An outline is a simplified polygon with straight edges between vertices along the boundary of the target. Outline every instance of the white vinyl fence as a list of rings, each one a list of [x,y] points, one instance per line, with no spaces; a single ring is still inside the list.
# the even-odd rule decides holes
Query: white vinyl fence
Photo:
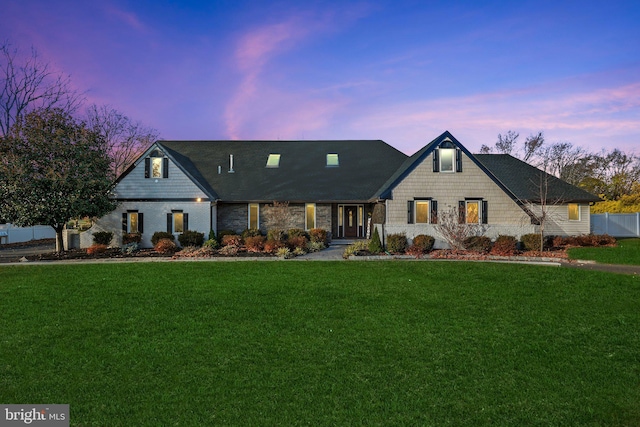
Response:
[[[603,214],[591,214],[591,234],[607,234],[614,237],[640,237],[640,212],[636,213],[614,214],[605,213]]]
[[[0,224],[0,244],[26,242],[33,240],[55,238],[55,232],[53,228],[49,226],[18,227],[16,227],[11,224]]]

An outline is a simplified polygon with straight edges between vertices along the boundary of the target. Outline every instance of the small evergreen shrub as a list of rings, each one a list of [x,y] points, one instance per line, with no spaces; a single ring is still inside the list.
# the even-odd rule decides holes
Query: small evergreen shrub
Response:
[[[218,249],[220,245],[219,244],[215,237],[212,239],[207,240],[203,243],[203,247],[208,248],[213,250]]]
[[[368,248],[370,253],[373,254],[378,254],[384,251],[383,250],[383,249],[380,238],[377,228],[374,228],[374,231],[372,236],[369,242]]]
[[[422,249],[425,253],[432,250],[435,242],[435,238],[431,236],[422,234],[414,237],[412,244],[417,247]]]
[[[216,235],[214,230],[212,229],[211,229],[208,236],[208,240],[216,240]]]
[[[122,239],[123,246],[124,245],[126,245],[130,243],[135,243],[139,244],[141,242],[142,236],[141,234],[136,232],[137,233],[127,233],[123,234]]]
[[[298,237],[302,236],[308,239],[309,238],[307,233],[305,230],[298,228],[292,228],[287,231],[287,238]]]
[[[318,228],[314,228],[310,230],[309,231],[309,237],[311,242],[320,242],[324,244],[328,244],[328,234],[327,230],[322,229]]]
[[[491,238],[484,236],[471,236],[464,240],[464,246],[467,250],[484,253],[489,252],[491,248]]]
[[[223,247],[226,246],[235,246],[239,247],[242,245],[242,241],[241,236],[237,235],[223,235],[221,240],[221,244]]]
[[[248,228],[243,231],[241,235],[243,239],[245,239],[249,237],[253,237],[262,236],[262,234],[260,230],[256,228]]]
[[[286,233],[281,229],[269,229],[267,233],[267,240],[269,240],[282,241],[282,242],[286,241]]]
[[[405,233],[399,234],[389,234],[387,237],[387,251],[391,253],[404,253],[407,247],[407,239]]]
[[[160,239],[154,246],[154,250],[159,253],[164,254],[171,254],[177,251],[177,246],[173,240],[166,238],[163,239]]]
[[[542,249],[540,239],[540,235],[535,233],[528,234],[522,235],[520,240],[522,244],[525,251],[541,251]]]
[[[108,248],[105,244],[96,243],[86,249],[86,251],[88,255],[92,255],[101,254],[106,252]]]
[[[490,252],[492,255],[505,256],[514,256],[517,252],[517,240],[514,236],[500,235],[496,239],[492,247]]]
[[[164,231],[157,231],[152,235],[151,242],[154,247],[161,239],[167,239],[171,240],[175,242],[175,236],[171,233]]]
[[[125,254],[130,255],[139,250],[139,246],[137,243],[133,242],[122,246],[121,251],[121,253]]]
[[[263,236],[249,236],[244,239],[245,241],[245,246],[248,252],[262,252],[266,238]]]
[[[359,240],[346,247],[342,255],[344,259],[348,259],[352,255],[358,255],[366,251],[368,252],[369,248],[370,240]]]
[[[192,246],[201,247],[204,241],[204,233],[199,232],[191,230],[187,230],[178,236],[178,240],[182,247]]]
[[[93,234],[93,241],[95,244],[110,245],[111,241],[113,237],[113,233],[112,232],[104,231],[100,231],[102,232],[97,232]]]

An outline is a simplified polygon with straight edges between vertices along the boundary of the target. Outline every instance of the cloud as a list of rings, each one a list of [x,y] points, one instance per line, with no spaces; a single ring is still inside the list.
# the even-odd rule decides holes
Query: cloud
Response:
[[[106,12],[110,15],[114,17],[119,21],[137,32],[142,33],[149,33],[149,28],[139,19],[137,15],[132,12],[116,8],[116,7],[111,4],[106,6]]]

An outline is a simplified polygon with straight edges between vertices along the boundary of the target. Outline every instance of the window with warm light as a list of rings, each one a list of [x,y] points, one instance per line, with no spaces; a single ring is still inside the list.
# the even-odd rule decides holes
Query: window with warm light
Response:
[[[250,205],[249,203],[248,214],[248,228],[251,229],[259,229],[259,204],[255,203],[251,203]]]
[[[173,232],[176,233],[183,233],[184,231],[184,215],[182,211],[174,211],[173,214]]]
[[[569,203],[568,206],[568,219],[571,221],[580,221],[580,211],[579,204],[575,203]]]
[[[415,201],[415,208],[416,211],[415,216],[415,223],[429,223],[429,201]]]
[[[281,154],[269,154],[266,165],[267,168],[278,168],[279,166]]]
[[[466,201],[466,224],[475,224],[479,223],[480,217],[480,205],[479,201]]]
[[[316,228],[316,207],[315,203],[307,203],[305,206],[305,229],[309,230],[315,228]]]

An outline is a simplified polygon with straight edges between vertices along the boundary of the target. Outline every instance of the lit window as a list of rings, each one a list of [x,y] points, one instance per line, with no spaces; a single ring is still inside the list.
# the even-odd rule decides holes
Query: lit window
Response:
[[[475,224],[479,223],[480,216],[479,213],[480,205],[479,201],[466,201],[466,223],[471,224]]]
[[[132,233],[137,233],[139,230],[139,216],[138,212],[128,212],[128,223],[127,232]]]
[[[572,203],[568,204],[568,219],[571,221],[580,221],[580,211],[579,204],[575,203]]]
[[[305,228],[308,230],[315,228],[316,228],[316,205],[313,203],[308,203],[305,207]]]
[[[416,213],[415,216],[415,223],[429,223],[429,201],[416,201],[415,204]]]
[[[248,227],[250,229],[258,229],[259,227],[259,204],[255,203],[250,203],[252,204],[249,204]]]
[[[326,166],[329,167],[338,167],[339,165],[339,159],[338,154],[333,153],[335,154],[327,154],[326,159]]]
[[[152,178],[162,178],[163,176],[162,165],[163,167],[163,158],[155,157],[151,159],[152,165]]]
[[[269,154],[266,165],[267,168],[278,168],[279,166],[280,159],[281,155],[279,154]]]
[[[454,172],[455,149],[451,148],[439,148],[440,164],[440,172]]]
[[[184,216],[183,212],[173,212],[173,232],[176,233],[183,233],[184,231]]]
[[[358,226],[362,227],[364,224],[364,211],[363,206],[358,206]]]

